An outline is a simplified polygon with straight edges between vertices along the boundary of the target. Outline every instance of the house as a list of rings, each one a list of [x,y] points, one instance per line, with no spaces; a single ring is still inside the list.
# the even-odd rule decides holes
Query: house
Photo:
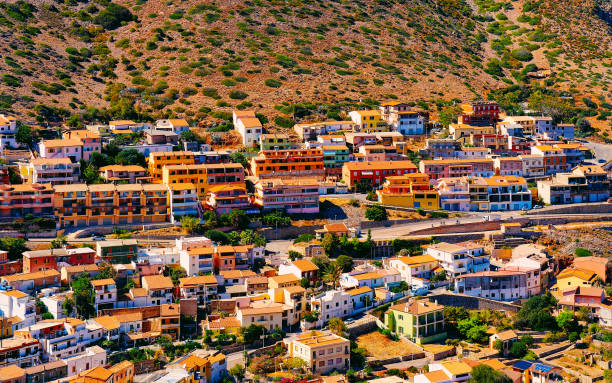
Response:
[[[96,309],[96,311],[109,308],[115,308],[117,300],[117,288],[115,280],[110,278],[105,279],[92,280],[91,283],[93,287],[95,295],[94,300],[94,306]]]
[[[278,275],[292,274],[301,280],[305,278],[308,280],[311,285],[314,285],[318,279],[318,274],[319,268],[315,264],[308,260],[304,259],[298,259],[288,263],[280,264]]]
[[[257,277],[256,273],[250,270],[220,270],[217,279],[221,284],[226,286],[239,285],[244,285],[247,279],[250,278]]]
[[[585,307],[588,311],[591,319],[599,319],[600,308],[606,297],[605,292],[602,288],[579,286],[563,290],[557,295],[558,299],[558,304],[559,310],[568,310],[574,312],[581,308]]]
[[[83,159],[83,142],[77,138],[73,138],[71,139],[62,139],[42,140],[39,144],[39,153],[42,158],[68,158],[75,163]]]
[[[353,312],[358,312],[363,311],[371,307],[374,302],[374,290],[367,286],[362,286],[364,287],[360,287],[344,290],[350,295],[351,303],[353,308]]]
[[[531,155],[539,155],[543,157],[544,171],[546,175],[553,175],[557,173],[566,171],[567,169],[566,157],[562,149],[549,145],[536,145],[531,147]]]
[[[384,285],[384,276],[380,273],[376,271],[372,272],[368,272],[362,273],[357,274],[347,273],[342,274],[340,281],[340,285],[345,288],[362,287],[366,286],[372,288],[379,287]]]
[[[291,287],[300,285],[300,280],[293,274],[287,274],[283,275],[273,276],[268,278],[268,284],[270,289],[281,288]]]
[[[169,337],[173,340],[180,340],[180,308],[179,304],[161,304],[159,318],[155,318],[152,328],[159,329],[161,330],[161,335]]]
[[[522,173],[524,177],[541,177],[546,174],[544,166],[544,156],[539,154],[522,154],[518,156],[522,162]]]
[[[241,134],[243,146],[250,148],[259,143],[259,137],[262,133],[263,127],[260,121],[252,110],[242,110],[244,111],[234,110],[233,113],[233,124],[237,132]]]
[[[251,173],[255,176],[261,178],[285,178],[306,177],[321,180],[325,177],[325,171],[323,153],[321,149],[308,149],[302,148],[300,149],[272,150],[260,152],[257,156],[251,158]]]
[[[586,257],[574,257],[573,264],[576,268],[593,272],[606,283],[610,282],[612,279],[612,260],[605,257],[588,256]]]
[[[250,277],[245,280],[244,284],[246,288],[247,294],[251,294],[266,293],[269,287],[268,281],[268,277],[262,276],[256,276],[254,277]]]
[[[183,164],[188,165],[195,164],[194,153],[190,151],[172,151],[168,152],[151,152],[147,158],[149,175],[153,177],[154,182],[161,182],[163,173],[164,166],[175,165],[181,165]]]
[[[240,323],[240,327],[247,327],[253,324],[263,326],[270,331],[283,328],[283,304],[277,303],[269,303],[255,307],[248,306],[250,307],[237,308],[236,318]]]
[[[57,256],[52,250],[48,251],[47,250],[37,251],[27,251],[23,252],[23,273],[32,273],[45,270],[57,270]]]
[[[34,292],[43,288],[50,287],[59,286],[60,278],[60,273],[54,269],[49,270],[45,270],[32,273],[21,273],[2,276],[1,280],[13,289],[28,293]]]
[[[293,128],[294,130],[302,141],[309,141],[316,140],[318,136],[340,131],[352,131],[356,126],[353,121],[324,121],[322,122],[295,124]]]
[[[421,173],[415,173],[396,176],[387,177],[381,189],[376,191],[378,198],[378,202],[384,205],[390,205],[414,208],[420,208],[436,210],[440,208],[439,195],[435,189],[429,182],[429,175]]]
[[[459,382],[464,382],[468,380],[471,376],[471,372],[472,368],[467,364],[463,362],[459,361],[445,361],[447,362],[435,363],[429,363],[429,374],[436,373],[442,373],[448,377],[449,381],[454,383]],[[417,380],[415,375],[415,383],[421,383],[425,381]]]
[[[28,163],[20,164],[19,168],[20,176],[26,183],[35,184],[41,184],[48,183],[52,185],[64,185],[78,182],[80,174],[80,162],[73,163],[69,158],[34,158]]]
[[[505,176],[514,176],[523,177],[523,160],[519,157],[498,157],[494,159],[494,167],[496,175]]]
[[[426,127],[427,119],[418,111],[399,111],[389,113],[389,120],[393,130],[405,135],[411,136],[416,135],[422,135],[426,133]]]
[[[223,163],[219,164],[195,164],[165,165],[162,170],[162,182],[167,185],[185,183],[193,183],[197,188],[198,197],[202,200],[206,199],[207,194],[212,187],[220,185],[235,185],[244,186],[244,169],[241,164],[233,163]]]
[[[209,193],[206,199],[206,205],[215,210],[217,214],[227,214],[234,210],[248,210],[251,205],[247,191],[245,186],[241,185],[218,185],[209,189]]]
[[[146,176],[146,169],[140,166],[136,165],[110,165],[99,168],[99,172],[100,176],[104,178],[110,182],[126,182],[132,184],[149,179]]]
[[[16,366],[24,368],[40,364],[41,360],[41,346],[38,339],[27,338],[23,337],[16,337],[3,338],[0,347],[0,367],[3,368],[7,366]]]
[[[174,286],[171,279],[162,275],[142,276],[142,286],[146,291],[153,305],[158,305],[169,304],[173,302],[173,292]]]
[[[575,287],[593,287],[593,284],[597,278],[597,274],[593,273],[592,271],[581,269],[574,267],[569,268],[565,269],[558,274],[556,278],[558,282],[550,288],[552,289],[563,290]]]
[[[4,114],[0,114],[0,152],[4,151],[5,148],[16,148],[20,146],[16,139],[17,127],[17,119],[12,116],[8,116]]]
[[[112,264],[118,263],[122,264],[126,264],[136,257],[138,250],[138,241],[134,239],[119,239],[117,240],[113,240],[101,241],[96,243],[96,255],[101,259],[107,261]]]
[[[382,119],[382,115],[380,110],[358,110],[347,113],[353,122],[357,127],[359,131],[367,133],[379,132],[384,131],[388,131],[388,126],[386,122]]]
[[[487,101],[479,100],[477,101],[473,101],[466,103],[460,105],[461,109],[461,114],[458,119],[459,123],[476,126],[493,125],[498,121],[500,109],[496,101]]]
[[[153,128],[152,129],[148,129],[144,131],[145,139],[146,143],[150,145],[166,144],[170,144],[175,145],[178,143],[179,135],[173,131],[165,130],[161,130]]]
[[[398,304],[391,306],[385,316],[385,324],[390,330],[415,342],[421,344],[443,341],[446,337],[446,333],[444,325],[444,306],[437,304],[437,302],[430,302],[426,300],[411,300],[406,303]]]
[[[453,177],[451,178],[442,178],[437,181],[436,189],[439,195],[441,209],[452,211],[470,211],[470,200],[471,202],[468,180],[462,177]]]
[[[357,153],[361,146],[368,145],[377,145],[377,139],[376,135],[372,133],[358,132],[350,132],[345,134],[345,138],[347,147],[349,148],[352,153]]]
[[[505,356],[509,354],[512,343],[513,343],[519,340],[518,335],[512,330],[507,330],[491,335],[489,338],[489,347],[491,350],[495,350],[495,344],[498,340],[502,343],[501,353]]]
[[[0,184],[0,217],[5,218],[24,218],[30,214],[34,216],[43,217],[53,216],[53,188],[51,184],[24,184],[18,185]]]
[[[88,161],[90,160],[93,153],[101,153],[102,143],[101,138],[99,134],[85,129],[81,129],[77,130],[72,130],[68,131],[63,134],[63,140],[72,140],[74,139],[82,141],[82,156],[83,160]],[[78,162],[77,160],[72,162]]]
[[[359,184],[366,185],[372,187],[381,185],[387,177],[404,175],[410,173],[416,173],[417,169],[415,165],[410,161],[402,160],[396,161],[380,161],[358,162],[348,162],[343,165],[342,172],[342,178],[349,188],[354,188]]]
[[[442,242],[441,243],[433,244],[427,247],[426,253],[436,259],[440,265],[446,272],[449,278],[453,279],[460,275],[467,273],[470,267],[469,264],[473,262],[473,260],[469,255],[467,249],[463,246]]]
[[[155,129],[161,131],[167,131],[179,134],[185,131],[189,131],[189,126],[188,122],[184,119],[165,119],[161,120],[157,120],[156,123]]]
[[[344,318],[351,315],[353,312],[353,305],[351,300],[351,296],[347,291],[339,290],[329,290],[324,293],[310,297],[310,305],[312,311],[318,312],[318,317],[316,321],[312,323],[312,327],[323,327],[333,318]],[[304,321],[303,320],[302,325],[307,331],[310,327],[308,322]]]
[[[287,347],[289,357],[294,357],[302,359],[306,364],[307,368],[313,373],[318,374],[326,374],[335,371],[346,371],[350,366],[350,341],[330,332],[313,331],[313,332],[304,333],[288,339],[283,340]]]
[[[456,123],[458,124],[449,124],[449,133],[451,137],[459,142],[464,145],[470,142],[470,135],[493,135],[496,133],[495,129],[492,124],[488,124],[479,126],[468,125],[470,124]]]
[[[107,365],[107,352],[99,346],[94,346],[90,347],[87,347],[84,352],[63,359],[67,368],[67,376],[69,377],[81,374],[83,372],[96,367],[102,367]]]
[[[429,175],[430,179],[435,180],[444,178],[470,176],[475,177],[490,177],[494,175],[494,164],[492,159],[488,158],[472,158],[468,159],[450,159],[428,160],[419,161],[419,171]]]
[[[439,264],[438,260],[430,255],[424,254],[426,255],[398,257],[388,259],[389,266],[400,273],[401,279],[411,285],[413,284],[413,278],[430,279],[439,268]]]
[[[342,171],[342,167],[349,159],[349,151],[348,147],[344,144],[333,144],[329,145],[322,145],[321,148],[323,155],[324,164],[325,172],[326,176],[340,176]]]
[[[253,205],[259,207],[264,211],[277,210],[281,210],[291,214],[315,214],[319,212],[319,196],[318,181],[313,178],[298,178],[294,179],[258,179],[254,185],[254,195],[252,201]]]
[[[308,242],[302,242],[294,243],[290,244],[288,248],[287,247],[288,252],[294,251],[300,254],[305,258],[310,258],[314,256],[320,256],[324,255],[324,250],[320,241],[315,239]]]
[[[455,278],[455,291],[462,294],[487,298],[502,301],[513,301],[528,298],[527,279],[527,275],[528,271],[502,270],[495,271],[485,271],[474,273],[460,275]]]
[[[3,318],[11,318],[16,317],[19,319],[19,323],[15,327],[18,329],[25,326],[30,326],[36,322],[36,301],[30,295],[18,290],[10,290],[6,291],[0,291],[0,308]]]
[[[0,368],[0,383],[26,383],[26,374],[25,370],[15,365],[11,365],[4,367]]]

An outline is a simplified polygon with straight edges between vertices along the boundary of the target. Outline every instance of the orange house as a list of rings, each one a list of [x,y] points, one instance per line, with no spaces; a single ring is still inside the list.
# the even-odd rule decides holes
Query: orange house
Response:
[[[292,178],[305,176],[322,180],[325,176],[325,172],[323,156],[321,149],[288,149],[290,150],[266,151],[259,152],[259,155],[251,159],[251,171],[253,175],[262,178]]]
[[[214,267],[216,272],[227,270],[234,270],[236,262],[236,254],[234,246],[217,246],[213,255],[213,259]]]

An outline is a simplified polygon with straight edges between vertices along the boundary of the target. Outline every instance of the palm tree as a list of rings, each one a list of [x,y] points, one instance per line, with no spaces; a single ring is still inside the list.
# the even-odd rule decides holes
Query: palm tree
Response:
[[[336,289],[339,284],[340,280],[343,270],[341,266],[334,262],[330,264],[325,272],[324,276],[323,278],[325,282],[332,284],[334,290],[335,289]]]

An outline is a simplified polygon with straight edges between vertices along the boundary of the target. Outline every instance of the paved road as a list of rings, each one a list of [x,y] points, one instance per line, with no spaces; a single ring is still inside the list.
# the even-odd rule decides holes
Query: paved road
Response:
[[[587,142],[583,144],[593,150],[594,154],[597,159],[603,159],[607,161],[612,160],[612,145],[592,142]]]

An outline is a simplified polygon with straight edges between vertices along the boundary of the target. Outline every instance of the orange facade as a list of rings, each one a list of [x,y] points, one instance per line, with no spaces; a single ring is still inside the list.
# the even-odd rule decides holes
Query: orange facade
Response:
[[[258,156],[252,158],[251,163],[251,171],[253,175],[262,178],[286,178],[305,177],[323,179],[325,175],[323,152],[319,149],[291,149],[289,150],[267,151],[260,152]]]

